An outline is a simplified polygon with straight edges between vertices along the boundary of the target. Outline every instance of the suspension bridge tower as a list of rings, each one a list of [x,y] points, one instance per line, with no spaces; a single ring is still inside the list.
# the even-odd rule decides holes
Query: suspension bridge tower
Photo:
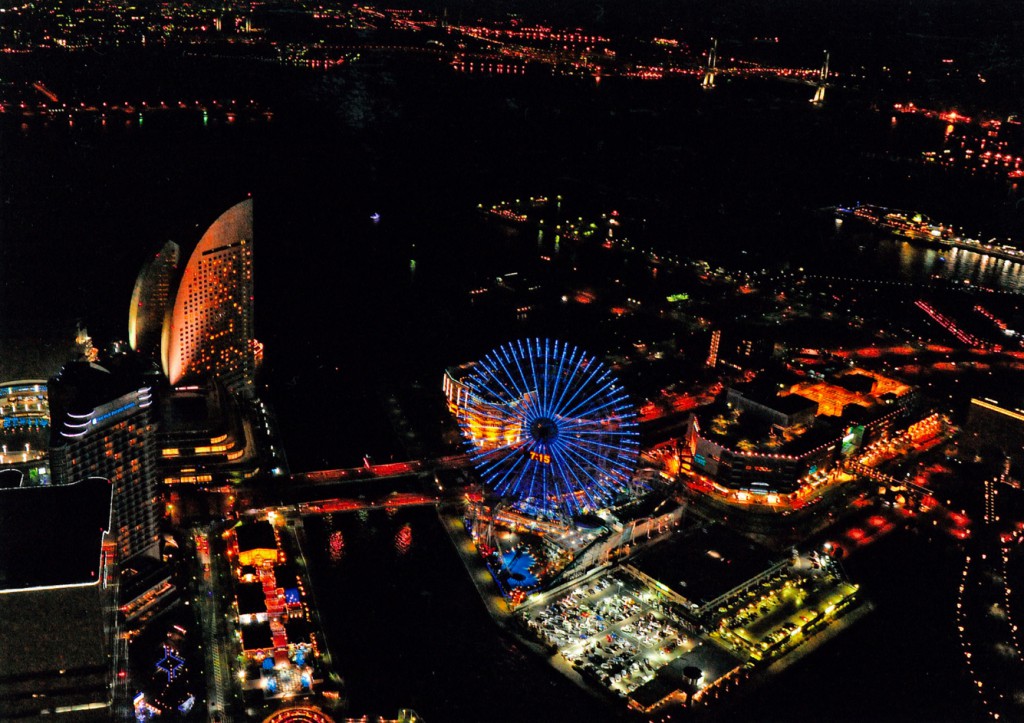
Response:
[[[707,63],[704,69],[701,86],[705,90],[710,90],[714,88],[715,84],[715,77],[717,65],[717,38],[713,38],[711,48],[709,52]]]
[[[826,50],[824,54],[824,61],[820,71],[814,95],[810,102],[818,106],[824,104],[828,74],[829,74],[829,52]]]

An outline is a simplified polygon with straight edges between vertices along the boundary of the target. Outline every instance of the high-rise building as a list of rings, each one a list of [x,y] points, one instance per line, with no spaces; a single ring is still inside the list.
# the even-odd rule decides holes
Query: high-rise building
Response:
[[[49,383],[51,420],[50,457],[52,479],[57,484],[68,484],[94,475],[109,479],[114,487],[113,529],[116,537],[118,562],[123,562],[136,555],[158,556],[155,419],[152,392],[158,370],[137,354],[121,353],[101,363],[82,361],[69,362]]]
[[[233,392],[250,392],[254,386],[256,342],[253,333],[253,204],[250,198],[225,211],[206,231],[186,265],[175,299],[164,351],[164,370],[172,385],[188,384],[215,378]]]
[[[959,444],[961,449],[984,458],[993,463],[1000,464],[1008,459],[1019,468],[1024,464],[1024,405],[1019,404],[1019,397],[1009,393],[1003,399],[979,398],[971,399]]]
[[[180,247],[169,240],[156,254],[147,260],[139,274],[133,292],[129,315],[129,344],[132,349],[167,366],[162,351],[166,346],[163,336],[169,332],[175,286],[180,257]]]
[[[705,365],[710,368],[714,368],[717,366],[719,345],[720,345],[721,334],[721,330],[717,329],[712,332],[709,347],[709,353]]]

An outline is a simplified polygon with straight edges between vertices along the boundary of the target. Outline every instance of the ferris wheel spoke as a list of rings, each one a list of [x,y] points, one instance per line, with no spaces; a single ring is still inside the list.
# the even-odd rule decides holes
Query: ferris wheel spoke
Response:
[[[549,388],[554,376],[551,372],[549,361],[552,360],[550,339],[545,338],[544,343],[543,350],[540,349],[540,340],[536,339],[538,346],[538,352],[543,360],[544,364],[544,369],[542,377],[542,385],[541,403],[544,415],[549,417],[550,407],[550,395]]]
[[[582,491],[590,504],[595,507],[599,506],[594,499],[585,482],[577,475],[573,465],[567,465],[562,458],[561,451],[556,451],[553,455],[554,459],[560,470],[567,470],[569,475],[574,479],[576,488]],[[568,475],[563,471],[563,477]]]
[[[504,472],[493,484],[495,491],[500,491],[502,488],[506,479],[514,472],[518,466],[526,464],[526,457],[522,456],[517,459],[513,459],[510,464],[504,465]],[[503,465],[500,463],[508,462],[509,458],[515,454],[514,452],[501,458],[500,458],[498,466],[500,469]],[[516,480],[515,476],[509,484],[511,484]]]
[[[579,401],[575,402],[575,406],[570,407],[571,400],[564,405],[564,415],[568,417],[573,417],[582,409],[590,410],[589,404],[600,395],[605,395],[610,391],[615,392],[608,380],[610,373],[606,370],[595,383],[599,385],[592,392],[588,392],[589,395]]]
[[[594,368],[584,372],[587,376],[582,379],[578,384],[574,385],[575,389],[569,398],[559,402],[558,408],[561,412],[563,416],[569,417],[574,416],[576,412],[585,402],[578,402],[577,399],[582,394],[586,393],[592,396],[598,392],[591,393],[584,391],[588,389],[596,376],[603,371],[602,365],[595,360],[591,359]]]
[[[612,468],[620,470],[626,470],[630,469],[630,465],[628,465],[622,460],[605,455],[593,449],[566,448],[567,453],[572,456],[581,463],[587,465],[593,465],[599,460],[606,463]]]
[[[615,460],[624,453],[628,454],[633,446],[627,442],[622,445],[614,445],[594,440],[588,440],[584,443],[568,443],[566,447],[585,453],[599,454],[597,448],[608,450],[613,453],[616,453]]]
[[[562,465],[572,471],[574,477],[580,485],[586,486],[586,481],[584,477],[589,480],[600,489],[604,489],[606,485],[600,478],[591,474],[590,469],[593,465],[592,461],[583,456],[576,450],[569,446],[565,446],[560,451]]]
[[[622,404],[620,400],[610,400],[591,409],[587,409],[587,417],[575,417],[567,415],[560,418],[560,422],[568,431],[587,424],[602,424],[613,419],[615,415],[607,414],[598,415],[610,407],[613,413],[627,412],[630,410]]]
[[[526,339],[526,359],[529,361],[530,375],[536,394],[536,403],[535,407],[539,413],[543,415],[545,406],[544,397],[542,393],[542,386],[545,380],[545,374],[538,375],[535,363],[535,354],[533,349],[531,349],[531,343],[529,339]],[[541,350],[538,343],[535,353],[539,354]]]
[[[529,396],[536,391],[536,380],[527,380],[526,375],[523,371],[519,359],[523,354],[522,344],[519,341],[519,354],[512,353],[511,361],[515,366],[515,371],[519,372],[519,379],[522,383],[522,390],[520,397],[523,401],[525,407],[530,408],[534,407],[536,402]],[[509,380],[518,387],[515,377],[512,372],[512,368],[510,365],[507,369]]]
[[[495,398],[501,400],[506,406],[522,397],[523,393],[515,383],[514,379],[508,374],[507,359],[502,358],[506,353],[502,347],[493,352],[488,357],[492,366],[491,371],[491,376],[495,384],[503,390],[505,394],[495,394]]]
[[[607,420],[595,420],[588,422],[580,422],[570,425],[560,426],[560,433],[569,438],[576,438],[589,439],[607,437],[621,439],[637,437],[639,433],[634,424],[627,421],[616,420],[614,424]]]
[[[561,351],[559,353],[559,344],[556,339],[553,344],[553,350],[554,356],[558,358],[558,366],[557,370],[551,377],[551,391],[548,397],[547,408],[549,412],[553,409],[553,405],[557,406],[557,402],[554,397],[558,391],[559,383],[562,378],[565,361],[565,354],[567,350],[567,345],[563,343]]]
[[[496,373],[485,366],[486,373],[493,381],[497,385],[504,391],[504,395],[498,393],[489,385],[484,378],[475,381],[486,390],[490,395],[496,399],[508,398],[515,399],[522,396],[515,391],[510,390]],[[471,376],[471,382],[473,381]]]
[[[566,395],[574,385],[569,382],[570,379],[581,379],[575,375],[579,372],[579,367],[582,360],[583,354],[577,347],[573,347],[569,354],[568,363],[568,368],[563,371],[564,364],[560,365],[560,370],[554,381],[556,388],[561,387],[558,397],[552,403],[551,408],[556,411],[564,408],[563,402]],[[563,362],[568,345],[563,343],[562,360]]]
[[[567,447],[565,451],[567,456],[571,457],[573,461],[585,466],[603,467],[609,469],[628,469],[629,467],[626,460],[621,459],[617,456],[613,457],[608,456],[590,448],[579,448]]]
[[[524,387],[520,388],[512,372],[511,365],[515,360],[515,356],[508,351],[505,347],[500,347],[500,355],[496,354],[500,369],[500,376],[504,381],[502,385],[506,387],[505,382],[514,389],[511,398],[504,400],[508,403],[514,403],[521,399],[525,398],[529,390],[524,379]]]

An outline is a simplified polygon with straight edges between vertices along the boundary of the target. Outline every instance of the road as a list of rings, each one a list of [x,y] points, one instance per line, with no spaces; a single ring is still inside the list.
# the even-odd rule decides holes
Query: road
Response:
[[[229,720],[228,710],[235,693],[232,675],[230,640],[227,628],[227,617],[221,609],[219,591],[225,589],[222,566],[224,559],[222,553],[223,542],[218,535],[211,535],[207,528],[195,532],[193,539],[203,538],[210,547],[209,565],[199,567],[195,576],[197,594],[195,598],[203,631],[208,697],[209,720],[214,721],[219,714],[221,720]]]

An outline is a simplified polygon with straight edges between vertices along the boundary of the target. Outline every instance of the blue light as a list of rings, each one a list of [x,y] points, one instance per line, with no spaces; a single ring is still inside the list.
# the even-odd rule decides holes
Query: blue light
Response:
[[[467,403],[459,412],[459,421],[475,464],[488,486],[498,495],[513,499],[520,508],[545,517],[572,515],[606,506],[628,488],[639,454],[639,437],[636,410],[610,370],[595,358],[566,343],[547,339],[525,339],[506,344],[485,355],[465,382],[469,394]]]
[[[136,406],[136,402],[130,402],[106,413],[105,413],[100,416],[93,419],[91,423],[95,425],[107,419],[133,408]]]

